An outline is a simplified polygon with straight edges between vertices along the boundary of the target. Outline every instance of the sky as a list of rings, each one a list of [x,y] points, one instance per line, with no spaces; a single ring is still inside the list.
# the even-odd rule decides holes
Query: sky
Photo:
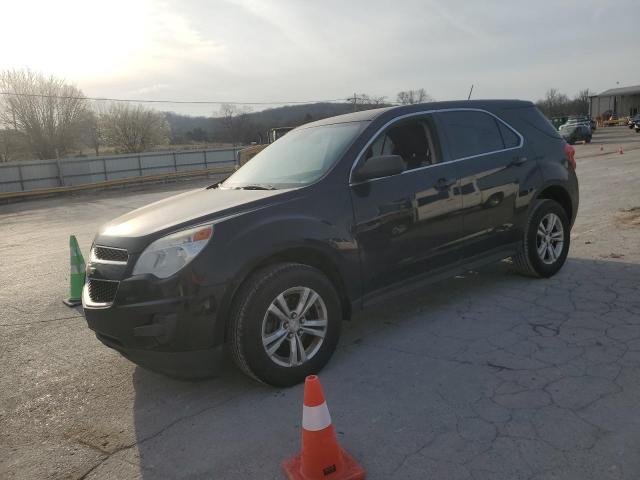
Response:
[[[423,88],[437,100],[466,98],[473,83],[473,98],[515,98],[537,100],[551,87],[571,96],[585,88],[598,92],[614,87],[640,84],[640,51],[637,41],[640,0],[597,1],[593,0],[546,1],[370,0],[244,0],[2,0],[2,26],[0,30],[0,70],[25,68],[64,78],[92,97],[240,102],[281,102],[344,99],[356,92],[394,100],[399,90]],[[217,105],[163,105],[156,108],[198,115],[216,114]]]

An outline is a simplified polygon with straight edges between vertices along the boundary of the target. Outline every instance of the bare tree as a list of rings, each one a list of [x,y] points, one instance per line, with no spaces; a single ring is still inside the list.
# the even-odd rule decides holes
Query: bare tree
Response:
[[[403,105],[423,103],[433,101],[433,98],[429,95],[427,93],[424,88],[421,88],[416,90],[412,90],[402,91],[397,94],[397,102]]]
[[[126,103],[112,103],[99,117],[99,134],[106,144],[114,147],[121,153],[137,153],[145,151],[154,146],[168,143],[170,135],[169,125],[164,114],[140,105],[134,105]]]
[[[8,70],[0,73],[0,90],[10,94],[0,96],[0,123],[24,134],[33,155],[41,159],[58,158],[65,155],[78,141],[82,120],[88,109],[88,104],[81,90],[53,76],[47,77],[27,69],[25,70]]]
[[[567,114],[567,109],[569,101],[568,97],[554,88],[549,88],[545,94],[545,98],[539,101],[538,105],[545,114],[550,117]]]
[[[248,114],[251,111],[250,108],[245,106],[241,108],[233,104],[222,104],[220,108],[219,114],[223,126],[227,133],[228,140],[235,146],[239,143],[241,143],[250,126]]]
[[[104,137],[102,130],[102,122],[100,118],[100,113],[92,111],[88,111],[85,116],[81,130],[81,139],[84,144],[94,150],[96,156],[100,155],[100,148],[105,142],[103,137]]]
[[[587,115],[589,113],[590,101],[590,93],[588,88],[586,89],[579,90],[573,100],[575,112],[577,114]]]
[[[358,94],[355,96],[357,105],[370,106],[378,106],[385,105],[387,97],[385,96],[372,96],[364,93],[362,94]]]

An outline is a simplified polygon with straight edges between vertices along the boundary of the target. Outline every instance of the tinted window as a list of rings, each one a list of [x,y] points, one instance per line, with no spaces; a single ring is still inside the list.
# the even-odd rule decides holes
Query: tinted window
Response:
[[[515,110],[514,111],[520,118],[539,131],[550,137],[561,140],[558,132],[547,118],[534,106],[531,106]]]
[[[224,182],[222,187],[231,188],[241,188],[248,185],[267,185],[277,188],[285,188],[303,186],[312,183],[322,177],[337,161],[365,126],[366,122],[352,122],[297,129],[290,132],[270,145],[259,153]]]
[[[470,111],[457,111],[455,112],[446,112],[442,114],[443,121],[450,144],[452,158],[457,159],[504,149],[502,138],[496,120],[490,115],[482,112]]]
[[[386,155],[401,155],[407,166],[407,171],[438,163],[440,157],[438,144],[432,117],[422,117],[417,119],[412,119],[395,124],[378,136],[368,149],[365,155],[365,161],[373,156]]]
[[[520,138],[509,128],[505,124],[501,122],[497,122],[498,124],[505,148],[510,148],[517,147],[520,143]]]

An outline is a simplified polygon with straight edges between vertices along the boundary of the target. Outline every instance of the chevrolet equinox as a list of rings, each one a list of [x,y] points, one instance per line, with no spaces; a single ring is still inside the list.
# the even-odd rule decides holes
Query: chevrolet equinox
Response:
[[[431,103],[369,110],[325,119],[298,127],[279,139],[222,182],[168,198],[126,214],[101,227],[92,246],[82,301],[86,320],[101,342],[143,367],[179,377],[203,377],[215,372],[227,352],[246,375],[275,386],[293,385],[326,365],[338,343],[342,319],[399,291],[510,257],[515,268],[528,276],[551,277],[563,266],[568,253],[571,229],[578,209],[578,185],[573,151],[531,102],[504,100]]]

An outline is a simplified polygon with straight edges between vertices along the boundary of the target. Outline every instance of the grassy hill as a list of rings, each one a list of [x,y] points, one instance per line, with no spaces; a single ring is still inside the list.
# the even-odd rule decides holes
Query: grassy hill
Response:
[[[239,141],[246,144],[266,137],[266,133],[270,128],[288,126],[294,127],[313,121],[353,111],[353,105],[349,103],[315,103],[311,104],[285,106],[246,113],[237,135]],[[224,123],[224,119],[220,117],[188,116],[167,112],[166,115],[172,131],[172,143],[205,142],[224,142],[230,140],[229,132]],[[358,109],[374,108],[380,106],[358,105]]]

